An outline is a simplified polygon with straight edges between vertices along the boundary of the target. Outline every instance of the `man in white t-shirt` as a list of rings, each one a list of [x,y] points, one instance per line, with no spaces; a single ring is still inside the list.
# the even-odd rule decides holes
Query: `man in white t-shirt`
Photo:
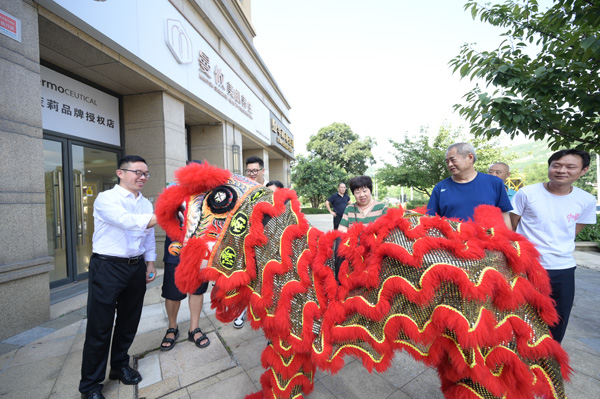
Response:
[[[548,160],[548,182],[527,186],[519,190],[513,199],[513,209],[510,215],[513,230],[525,236],[535,245],[541,256],[540,261],[542,265],[548,272],[552,288],[552,296],[560,319],[557,325],[550,328],[554,339],[561,343],[565,333],[574,299],[575,285],[574,275],[576,264],[572,254],[575,248],[574,238],[586,224],[596,224],[594,196],[572,185],[578,179],[588,171],[590,162],[590,155],[584,151],[570,149],[556,152]]]

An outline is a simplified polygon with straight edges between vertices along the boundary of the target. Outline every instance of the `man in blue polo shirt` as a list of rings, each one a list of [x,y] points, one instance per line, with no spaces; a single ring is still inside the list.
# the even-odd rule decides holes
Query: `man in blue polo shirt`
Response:
[[[502,212],[503,218],[507,227],[511,228],[510,218],[508,212],[513,209],[511,205],[502,180],[487,174],[477,172],[474,168],[474,164],[477,158],[474,147],[469,143],[455,143],[449,147],[446,153],[445,162],[451,174],[449,178],[443,180],[436,185],[429,200],[427,214],[432,215],[437,215],[466,221],[472,218],[475,208],[480,205],[486,204],[498,207]]]
[[[326,206],[329,212],[334,218],[333,220],[334,230],[337,230],[343,215],[346,207],[350,203],[350,198],[346,191],[346,187],[345,183],[341,182],[338,185],[338,191],[330,196],[326,202]],[[330,208],[333,207],[333,210]]]

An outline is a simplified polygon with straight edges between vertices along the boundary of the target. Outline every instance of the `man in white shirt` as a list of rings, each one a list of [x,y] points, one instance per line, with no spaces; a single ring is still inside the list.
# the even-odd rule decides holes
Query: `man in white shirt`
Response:
[[[123,384],[137,385],[142,379],[141,375],[129,366],[128,351],[135,337],[142,311],[144,297],[146,289],[145,285],[156,278],[154,263],[156,257],[154,231],[156,220],[151,203],[140,194],[150,175],[145,160],[138,156],[126,156],[119,161],[116,173],[120,180],[113,189],[99,193],[94,203],[93,255],[90,260],[86,336],[83,350],[82,373],[79,389],[84,399],[103,399],[102,388],[110,349],[111,359],[111,370],[109,376],[111,380],[119,379]],[[118,314],[113,330],[115,310]]]
[[[513,230],[525,236],[535,245],[541,256],[540,261],[549,274],[552,290],[552,296],[560,319],[557,325],[550,328],[554,339],[561,343],[565,333],[574,299],[575,285],[574,275],[576,266],[572,253],[575,249],[574,238],[586,224],[596,224],[595,199],[591,194],[571,185],[588,171],[590,162],[590,155],[584,151],[570,149],[556,152],[548,160],[548,174],[549,182],[540,183],[524,187],[517,192],[513,200],[513,209],[510,215]]]

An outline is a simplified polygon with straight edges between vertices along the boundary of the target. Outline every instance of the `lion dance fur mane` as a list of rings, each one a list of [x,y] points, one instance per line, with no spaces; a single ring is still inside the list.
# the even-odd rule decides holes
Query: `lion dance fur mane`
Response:
[[[549,279],[538,261],[537,251],[525,238],[507,229],[497,208],[482,206],[477,208],[472,222],[459,222],[395,208],[370,225],[353,224],[347,233],[332,231],[324,233],[310,226],[301,210],[295,191],[283,189],[274,192],[248,179],[210,165],[193,163],[176,171],[177,184],[166,189],[157,200],[156,211],[159,223],[175,242],[169,252],[180,254],[180,264],[176,270],[176,284],[182,292],[193,292],[203,281],[216,281],[210,297],[219,321],[230,322],[247,308],[253,329],[262,328],[269,343],[262,354],[262,365],[266,370],[260,379],[262,390],[246,398],[301,398],[312,391],[316,367],[335,373],[343,367],[345,355],[357,356],[368,370],[386,371],[396,350],[405,350],[416,359],[437,370],[445,398],[565,398],[563,382],[570,373],[567,354],[550,335],[548,325],[558,320],[550,295]],[[334,242],[340,237],[338,255],[344,258],[336,279]],[[183,227],[176,216],[179,211],[184,213]]]

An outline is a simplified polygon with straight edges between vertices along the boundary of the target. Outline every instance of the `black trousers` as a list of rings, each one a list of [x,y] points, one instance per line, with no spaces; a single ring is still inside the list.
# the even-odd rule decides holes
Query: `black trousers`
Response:
[[[117,262],[102,260],[93,255],[90,261],[88,298],[87,309],[87,324],[82,363],[81,378],[79,389],[81,393],[100,388],[105,378],[109,351],[111,356],[111,368],[118,368],[129,364],[129,358],[128,351],[135,337],[143,308],[143,301],[146,289],[146,263],[142,260],[133,265]],[[110,346],[112,332],[112,348]],[[115,323],[115,310],[117,315]]]
[[[565,334],[569,319],[574,300],[575,290],[575,271],[576,267],[558,270],[547,270],[550,280],[552,290],[551,297],[555,302],[555,309],[556,309],[560,319],[557,325],[550,327],[550,330],[554,339],[560,343],[563,339]]]
[[[341,221],[343,214],[338,215],[337,213],[335,217],[334,215],[333,222],[334,230],[337,230]]]

